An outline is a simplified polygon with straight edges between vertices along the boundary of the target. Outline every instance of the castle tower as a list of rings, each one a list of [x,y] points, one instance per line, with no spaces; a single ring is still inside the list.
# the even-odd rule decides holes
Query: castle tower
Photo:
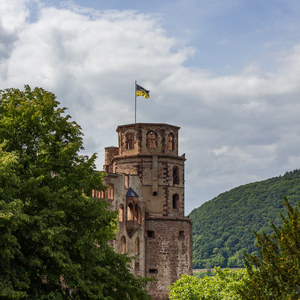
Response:
[[[178,135],[179,127],[167,124],[137,123],[119,126],[117,127],[119,147],[106,147],[104,170],[110,174],[118,174],[124,176],[124,182],[125,190],[118,195],[124,194],[118,202],[117,206],[122,207],[127,210],[124,214],[128,220],[122,221],[115,248],[121,252],[124,242],[134,244],[138,237],[140,251],[136,258],[137,265],[132,268],[134,273],[148,277],[154,276],[158,281],[149,284],[148,290],[154,299],[168,299],[168,291],[167,287],[177,280],[183,274],[192,274],[192,247],[191,224],[190,218],[184,217],[184,171],[185,155],[178,156]]]

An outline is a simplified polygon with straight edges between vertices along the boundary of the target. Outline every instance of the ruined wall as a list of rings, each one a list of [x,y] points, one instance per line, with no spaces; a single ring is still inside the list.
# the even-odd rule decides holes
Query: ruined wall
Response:
[[[187,218],[179,218],[177,219],[164,217],[166,218],[151,218],[146,220],[146,277],[156,277],[157,281],[148,285],[148,290],[154,299],[168,299],[168,291],[167,287],[176,281],[183,274],[192,274],[192,265],[191,230],[191,221]]]

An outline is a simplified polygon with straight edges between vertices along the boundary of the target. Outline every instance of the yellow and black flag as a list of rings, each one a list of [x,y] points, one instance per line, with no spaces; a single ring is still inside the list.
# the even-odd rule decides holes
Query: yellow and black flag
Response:
[[[141,85],[136,84],[136,96],[144,96],[147,100],[150,96],[149,95],[150,91],[147,90],[140,86]]]

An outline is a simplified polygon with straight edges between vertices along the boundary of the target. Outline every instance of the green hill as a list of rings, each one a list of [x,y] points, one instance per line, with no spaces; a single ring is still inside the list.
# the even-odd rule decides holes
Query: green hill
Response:
[[[189,215],[193,222],[193,260],[194,268],[210,268],[215,266],[228,267],[243,267],[243,248],[249,253],[254,253],[257,249],[255,246],[255,238],[253,234],[253,230],[260,232],[262,230],[267,233],[271,233],[270,220],[277,225],[281,224],[280,213],[285,213],[285,209],[282,204],[284,196],[287,196],[288,200],[293,207],[300,198],[300,170],[296,170],[291,172],[287,172],[285,175],[241,186],[224,193],[205,203],[198,208],[193,210]]]

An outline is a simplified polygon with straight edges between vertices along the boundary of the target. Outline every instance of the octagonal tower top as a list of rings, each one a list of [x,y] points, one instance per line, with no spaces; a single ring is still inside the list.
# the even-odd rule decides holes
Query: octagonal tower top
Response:
[[[118,133],[119,155],[122,156],[127,155],[148,154],[153,155],[160,154],[164,154],[178,156],[178,132],[180,128],[176,126],[167,124],[149,123],[137,123],[133,124],[122,125],[118,126],[116,130]]]

